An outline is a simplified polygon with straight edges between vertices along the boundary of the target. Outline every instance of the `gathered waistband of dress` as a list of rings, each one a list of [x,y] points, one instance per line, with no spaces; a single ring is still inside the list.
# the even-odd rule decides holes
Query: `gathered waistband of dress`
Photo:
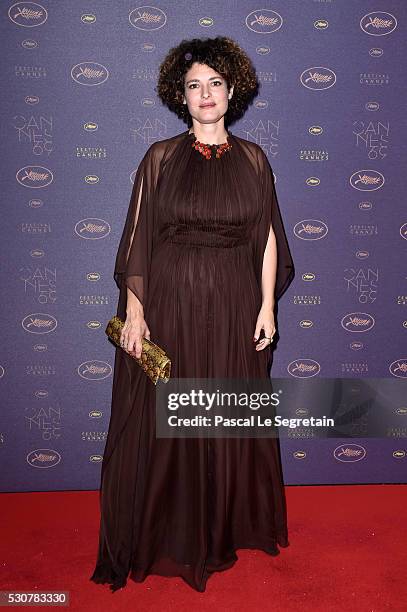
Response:
[[[187,246],[198,246],[224,248],[229,248],[249,244],[250,238],[245,230],[243,231],[236,227],[227,227],[215,228],[212,226],[206,226],[199,228],[192,226],[177,225],[169,227],[168,238],[169,243],[181,244]]]

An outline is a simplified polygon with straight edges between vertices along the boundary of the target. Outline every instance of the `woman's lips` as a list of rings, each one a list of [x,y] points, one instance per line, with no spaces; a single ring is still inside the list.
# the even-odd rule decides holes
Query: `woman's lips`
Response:
[[[213,102],[212,104],[200,105],[200,108],[210,108],[215,106],[215,105]]]

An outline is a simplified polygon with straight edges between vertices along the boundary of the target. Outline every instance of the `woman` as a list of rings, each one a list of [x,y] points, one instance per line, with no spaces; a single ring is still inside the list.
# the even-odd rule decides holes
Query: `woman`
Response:
[[[121,338],[122,346],[140,356],[143,335],[162,346],[172,360],[171,377],[267,378],[271,355],[271,344],[276,333],[274,314],[276,303],[293,279],[294,270],[274,190],[272,171],[262,148],[228,132],[225,125],[241,117],[259,88],[255,71],[245,52],[232,39],[221,37],[213,39],[184,41],[170,51],[160,67],[158,94],[163,102],[190,126],[188,130],[150,146],[138,167],[113,274],[120,290],[117,315],[126,321]],[[285,501],[278,439],[233,438],[219,439],[185,438],[155,438],[155,387],[132,357],[118,347],[115,358],[111,418],[102,467],[100,540],[97,563],[91,581],[110,584],[113,591],[125,585],[128,576],[139,583],[149,574],[180,577],[197,591],[203,592],[212,572],[229,568],[237,561],[237,548],[257,548],[277,556],[280,547],[288,546]]]

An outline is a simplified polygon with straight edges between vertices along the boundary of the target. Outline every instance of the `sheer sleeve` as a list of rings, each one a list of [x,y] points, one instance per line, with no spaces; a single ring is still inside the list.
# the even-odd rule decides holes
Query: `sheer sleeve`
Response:
[[[262,273],[264,252],[267,244],[270,226],[272,225],[276,240],[277,248],[277,266],[274,296],[276,302],[284,294],[293,280],[295,272],[294,265],[284,227],[282,218],[277,199],[274,182],[273,172],[267,157],[259,146],[258,151],[258,192],[260,200],[261,216],[253,231],[252,240],[253,253],[256,275],[260,288],[262,284]]]
[[[147,151],[139,165],[136,172],[128,209],[116,258],[114,272],[114,279],[120,290],[129,288],[136,296],[144,307],[147,301],[151,261],[154,241],[154,193],[158,178],[159,160],[154,143]]]

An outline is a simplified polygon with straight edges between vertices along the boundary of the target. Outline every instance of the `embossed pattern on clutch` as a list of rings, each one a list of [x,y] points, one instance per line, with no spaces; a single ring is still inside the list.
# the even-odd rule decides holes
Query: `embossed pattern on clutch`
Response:
[[[113,316],[108,323],[105,331],[108,336],[115,344],[121,348],[135,360],[150,378],[156,386],[159,379],[166,383],[170,379],[171,361],[162,348],[147,338],[142,338],[142,352],[139,359],[121,346],[120,341],[121,333],[124,323],[118,316]]]

